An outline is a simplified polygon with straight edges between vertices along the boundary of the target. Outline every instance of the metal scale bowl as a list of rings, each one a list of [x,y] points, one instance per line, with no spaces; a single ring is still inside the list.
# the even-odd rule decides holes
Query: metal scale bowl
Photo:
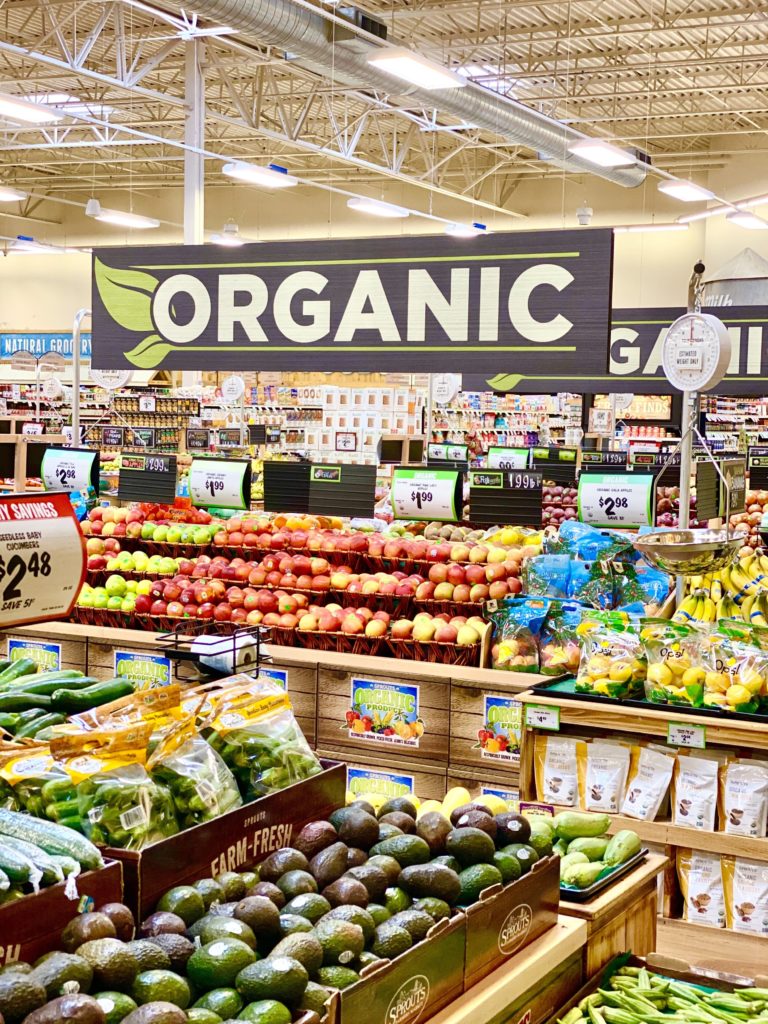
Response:
[[[638,537],[632,544],[650,564],[673,576],[703,574],[716,571],[730,565],[742,544],[744,539],[725,528],[713,529],[679,530],[652,532]]]

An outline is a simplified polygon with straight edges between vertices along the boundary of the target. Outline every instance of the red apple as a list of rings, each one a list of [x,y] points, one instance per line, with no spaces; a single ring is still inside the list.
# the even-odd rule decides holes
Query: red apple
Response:
[[[153,601],[150,608],[150,615],[163,616],[167,614],[167,605],[165,601],[159,599]]]
[[[214,611],[214,621],[231,621],[232,608],[231,605],[226,602],[223,602],[215,606]]]

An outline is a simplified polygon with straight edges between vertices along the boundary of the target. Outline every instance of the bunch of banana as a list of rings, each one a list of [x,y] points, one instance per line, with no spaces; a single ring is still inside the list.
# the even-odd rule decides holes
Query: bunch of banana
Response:
[[[714,623],[718,617],[717,605],[706,591],[700,590],[687,596],[672,617],[672,621],[683,623]]]

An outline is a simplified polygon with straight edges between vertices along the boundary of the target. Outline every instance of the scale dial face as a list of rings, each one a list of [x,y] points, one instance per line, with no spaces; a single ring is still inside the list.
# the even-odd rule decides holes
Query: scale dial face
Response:
[[[675,388],[681,391],[708,391],[717,385],[724,377],[731,357],[731,337],[725,325],[714,315],[702,313],[687,313],[676,320],[669,328],[663,344],[662,363],[665,376]]]

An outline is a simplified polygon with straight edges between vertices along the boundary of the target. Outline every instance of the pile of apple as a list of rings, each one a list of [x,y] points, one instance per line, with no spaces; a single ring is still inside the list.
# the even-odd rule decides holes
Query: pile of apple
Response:
[[[578,518],[577,506],[578,489],[574,486],[562,485],[557,484],[552,481],[545,481],[542,487],[542,526],[558,526],[564,521]]]
[[[180,510],[166,506],[150,506],[153,518],[149,519],[146,509],[141,506],[126,508],[99,506],[89,511],[87,518],[80,525],[85,537],[98,536],[149,540],[155,542],[209,544],[219,527],[207,511],[192,508]],[[163,519],[158,518],[162,509],[166,511]]]
[[[119,540],[109,535],[105,540],[100,537],[89,537],[86,541],[87,566],[88,570],[102,570],[106,569],[109,561],[117,556],[121,549]]]
[[[759,527],[764,513],[768,507],[768,491],[760,490],[756,491],[748,491],[745,500],[745,512],[730,516],[730,523],[736,532],[744,534],[743,546],[752,550],[763,546],[759,531]]]
[[[388,637],[394,640],[410,640],[422,642],[432,642],[462,646],[468,646],[479,643],[487,624],[480,617],[450,616],[446,613],[434,616],[426,612],[418,612],[413,619],[395,618],[385,611],[372,612],[367,608],[343,608],[336,603],[323,607],[310,605],[298,620],[297,629],[301,632],[337,632],[349,635],[363,635],[370,638]],[[263,625],[272,624],[265,615]]]

